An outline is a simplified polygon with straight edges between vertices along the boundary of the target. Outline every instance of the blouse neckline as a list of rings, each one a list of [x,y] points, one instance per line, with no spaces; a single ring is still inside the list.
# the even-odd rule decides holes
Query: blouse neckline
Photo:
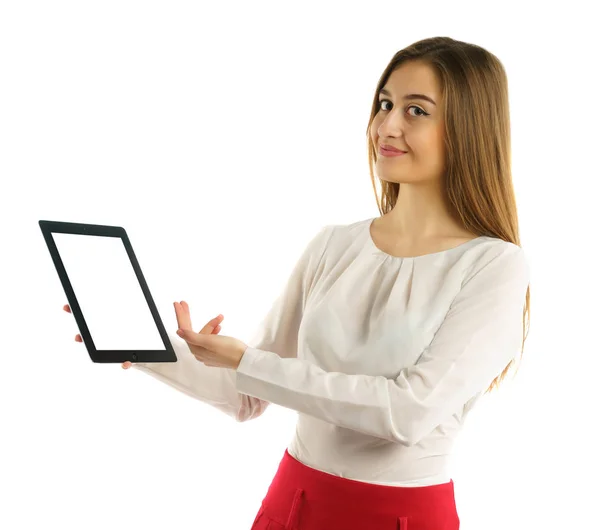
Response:
[[[376,218],[369,218],[365,223],[367,235],[367,241],[373,253],[378,254],[393,260],[421,260],[433,256],[438,256],[449,253],[456,250],[472,244],[475,241],[485,238],[487,236],[480,236],[473,238],[454,247],[440,251],[414,256],[394,256],[380,249],[375,243],[371,234],[371,226]]]

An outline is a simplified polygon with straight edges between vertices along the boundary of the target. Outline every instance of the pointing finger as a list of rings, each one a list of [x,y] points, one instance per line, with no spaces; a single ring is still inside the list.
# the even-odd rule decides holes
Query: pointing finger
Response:
[[[191,317],[190,314],[189,307],[186,302],[174,302],[174,308],[175,308],[178,327],[182,329],[192,329]]]

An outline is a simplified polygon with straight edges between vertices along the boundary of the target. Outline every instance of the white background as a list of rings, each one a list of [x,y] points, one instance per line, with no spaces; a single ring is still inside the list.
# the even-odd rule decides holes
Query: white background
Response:
[[[457,443],[452,469],[462,530],[594,528],[600,518],[597,499],[599,464],[596,430],[598,414],[598,221],[598,39],[590,4],[582,1],[556,5],[540,2],[465,3],[345,2],[40,1],[14,0],[0,3],[0,214],[1,218],[0,529],[249,529],[295,427],[296,412],[273,405],[261,418],[242,424],[140,372],[92,363],[83,344],[75,342],[76,322],[62,307],[67,301],[38,225],[40,219],[125,226],[167,329],[177,330],[172,301],[187,300],[197,329],[221,312],[225,317],[221,334],[249,340],[309,239],[326,223],[344,224],[378,215],[367,167],[366,127],[376,82],[396,50],[430,36],[448,36],[483,46],[501,58],[509,77],[514,177],[523,245],[531,265],[531,329],[519,373],[473,411]]]

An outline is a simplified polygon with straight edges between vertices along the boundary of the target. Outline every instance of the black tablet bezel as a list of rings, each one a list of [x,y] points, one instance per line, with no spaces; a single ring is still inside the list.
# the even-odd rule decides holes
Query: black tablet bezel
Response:
[[[76,321],[82,338],[92,361],[96,363],[121,363],[126,361],[147,363],[154,362],[176,362],[177,358],[174,350],[156,307],[125,229],[119,226],[100,225],[44,220],[39,220],[39,225],[66,295],[73,315]],[[74,291],[54,240],[51,233],[62,233],[99,236],[120,238],[124,245],[158,330],[165,346],[163,350],[98,350],[95,346]]]

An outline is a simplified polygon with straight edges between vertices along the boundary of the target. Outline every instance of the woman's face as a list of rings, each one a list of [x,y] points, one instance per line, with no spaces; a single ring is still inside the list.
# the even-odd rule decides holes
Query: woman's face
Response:
[[[441,87],[432,67],[422,62],[413,61],[402,64],[399,68],[392,72],[378,97],[379,101],[378,110],[370,127],[370,135],[377,154],[375,169],[378,177],[382,180],[390,182],[429,182],[440,179],[445,169],[444,122],[443,123]],[[388,144],[407,153],[398,157],[387,157],[379,153],[380,144]],[[429,97],[433,102],[415,96],[422,95]],[[407,99],[406,95],[415,95]]]

